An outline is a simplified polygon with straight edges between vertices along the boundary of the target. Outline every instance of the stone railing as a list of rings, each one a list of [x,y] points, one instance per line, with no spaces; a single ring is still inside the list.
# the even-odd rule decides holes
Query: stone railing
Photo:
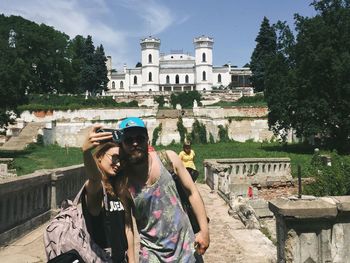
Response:
[[[247,186],[243,191],[246,191],[248,186],[267,187],[275,185],[284,185],[292,182],[290,159],[288,158],[239,158],[235,159],[208,159],[204,160],[204,172],[205,180],[212,190],[216,191],[225,199],[230,199],[230,194],[241,195],[242,193],[235,192],[235,190],[241,191],[238,186]]]
[[[276,217],[277,235],[277,262],[286,263],[284,262],[303,263],[341,263],[350,262],[350,252],[349,248],[350,240],[350,196],[336,196],[332,197],[313,198],[289,199],[277,199],[269,203],[269,207]]]
[[[37,226],[47,221],[57,210],[61,202],[65,199],[74,197],[85,181],[84,170],[82,165],[78,165],[68,167],[50,170],[41,170],[34,173],[14,178],[10,178],[5,180],[0,180],[0,247],[14,239],[23,235]]]

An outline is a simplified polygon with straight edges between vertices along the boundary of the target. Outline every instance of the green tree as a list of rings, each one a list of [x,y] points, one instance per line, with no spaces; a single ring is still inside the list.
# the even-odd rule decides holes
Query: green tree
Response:
[[[163,95],[159,95],[161,96],[155,96],[154,99],[155,102],[158,103],[158,107],[160,108],[164,107],[165,101],[165,99]]]
[[[312,137],[319,138],[318,143],[342,151],[349,151],[350,141],[350,73],[350,0],[324,0],[312,2],[317,13],[315,17],[309,18],[295,15],[297,36],[294,44],[289,29],[281,24],[277,25],[276,30],[279,30],[279,40],[278,51],[270,62],[265,79],[266,90],[265,94],[269,109],[269,125],[276,134],[285,134],[289,129],[293,129],[299,137],[307,138]]]
[[[295,107],[295,116],[292,121],[292,125],[298,134],[305,137],[314,136],[329,140],[330,145],[342,151],[349,150],[350,122],[349,114],[350,110],[350,17],[349,0],[323,0],[313,2],[317,15],[312,18],[306,18],[298,16],[296,20],[298,34],[295,49],[296,71],[296,95],[297,107]]]
[[[255,40],[257,44],[252,54],[251,58],[250,67],[252,71],[252,78],[251,78],[254,88],[256,92],[264,91],[265,87],[264,80],[266,69],[271,58],[275,55],[276,51],[276,36],[274,28],[270,24],[268,18],[264,17],[260,27],[260,30],[256,39]]]
[[[101,44],[100,46],[96,48],[94,55],[94,60],[96,79],[96,88],[98,92],[100,92],[107,89],[107,84],[109,80],[107,77],[107,68],[106,63],[107,59],[105,55],[103,46]]]
[[[170,97],[170,100],[173,107],[175,109],[177,104],[180,104],[182,108],[192,108],[194,100],[196,100],[199,106],[200,104],[201,98],[201,94],[197,91],[185,91],[187,92],[176,93],[172,93]]]
[[[268,105],[269,110],[268,117],[268,121],[269,127],[275,134],[279,134],[285,140],[288,132],[291,128],[293,113],[295,110],[295,75],[293,49],[295,44],[294,37],[287,23],[278,21],[276,25],[274,25],[277,35],[277,52],[271,59],[266,69],[264,83],[265,88],[264,95]]]
[[[312,165],[306,171],[306,176],[315,178],[315,182],[305,186],[305,192],[312,195],[319,196],[335,196],[350,195],[350,165],[349,160],[339,155],[334,151],[331,155],[331,161],[332,165],[328,166],[322,163],[320,156],[316,154],[313,158]]]
[[[194,123],[193,124],[192,131],[190,135],[192,143],[198,144],[199,143],[207,144],[207,134],[205,125],[201,123],[196,119]]]

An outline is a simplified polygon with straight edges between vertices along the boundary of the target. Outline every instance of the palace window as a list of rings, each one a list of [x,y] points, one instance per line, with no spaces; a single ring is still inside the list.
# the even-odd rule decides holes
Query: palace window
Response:
[[[179,75],[176,75],[175,79],[175,83],[178,84],[179,84]]]
[[[137,76],[134,76],[134,82],[133,82],[135,86],[137,83]]]
[[[152,80],[152,74],[153,73],[149,72],[148,77],[148,81],[151,82]]]
[[[202,62],[206,62],[206,54],[204,52],[202,55]]]
[[[169,84],[170,82],[170,78],[168,74],[166,77],[166,84]]]
[[[205,81],[206,81],[206,73],[204,70],[202,73],[202,80]]]
[[[150,53],[148,56],[148,63],[152,63],[152,55]]]
[[[186,84],[189,83],[189,76],[187,74],[185,77],[185,82]]]
[[[115,82],[113,80],[112,85],[112,89],[115,89]]]
[[[222,81],[221,74],[218,74],[218,83],[221,83]]]
[[[120,81],[120,89],[123,89],[124,87],[124,85],[123,81]]]

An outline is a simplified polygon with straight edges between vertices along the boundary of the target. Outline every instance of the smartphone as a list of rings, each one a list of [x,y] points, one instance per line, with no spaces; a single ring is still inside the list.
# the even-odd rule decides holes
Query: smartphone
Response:
[[[105,142],[112,141],[116,143],[120,143],[122,139],[122,135],[123,135],[122,131],[116,129],[102,128],[101,128],[96,131],[97,133],[104,132],[111,132],[112,134],[112,139],[110,140],[103,140],[100,142]]]

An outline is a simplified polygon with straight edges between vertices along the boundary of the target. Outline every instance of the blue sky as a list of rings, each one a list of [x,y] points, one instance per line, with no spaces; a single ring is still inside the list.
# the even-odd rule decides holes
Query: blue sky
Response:
[[[274,24],[278,20],[286,21],[294,29],[294,21],[293,16],[296,12],[301,15],[310,17],[316,14],[311,4],[312,0],[178,0],[0,0],[0,12],[6,15],[19,15],[27,19],[52,26],[56,29],[66,33],[72,38],[79,34],[85,36],[92,35],[95,45],[103,44],[106,55],[111,55],[114,68],[120,69],[125,62],[128,67],[134,67],[140,59],[140,48],[139,43],[140,39],[152,35],[161,39],[161,52],[168,53],[172,50],[182,50],[186,53],[194,54],[193,38],[202,35],[206,35],[214,38],[213,64],[219,66],[229,62],[240,67],[250,61],[251,54],[256,44],[255,39],[259,31],[260,25],[264,15]]]

